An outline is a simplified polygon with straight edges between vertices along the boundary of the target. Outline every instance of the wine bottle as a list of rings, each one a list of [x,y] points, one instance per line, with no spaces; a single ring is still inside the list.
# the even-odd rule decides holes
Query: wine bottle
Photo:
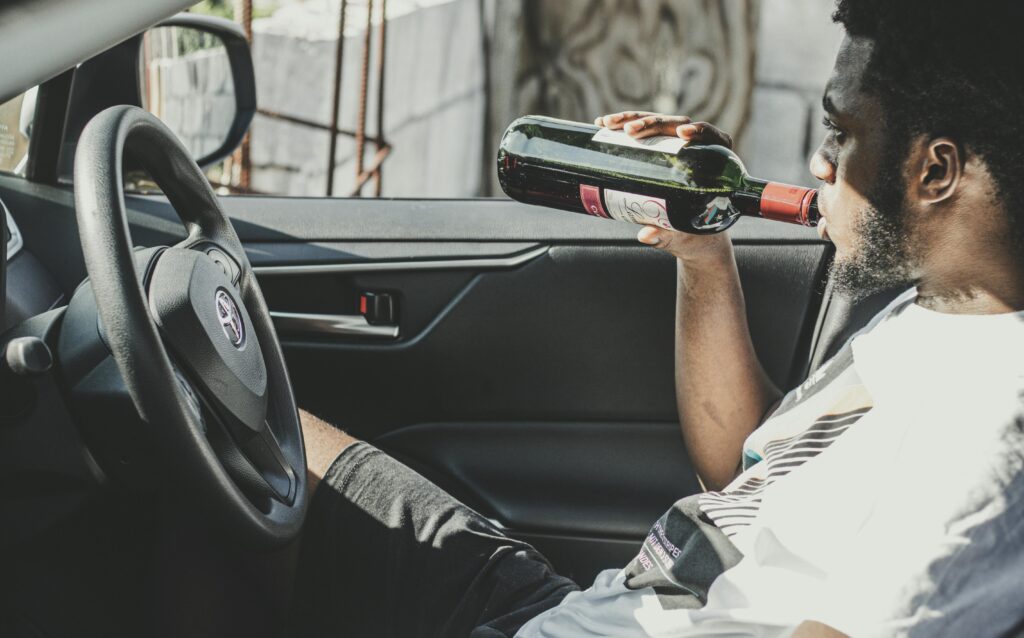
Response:
[[[817,190],[757,179],[749,176],[741,160],[729,149],[716,145],[687,145],[683,138],[664,136],[635,139],[625,133],[591,125],[538,116],[523,116],[511,124],[502,138],[498,154],[498,178],[505,193],[518,201],[628,222],[651,225],[698,234],[711,234],[730,228],[742,214],[809,226],[818,225]]]

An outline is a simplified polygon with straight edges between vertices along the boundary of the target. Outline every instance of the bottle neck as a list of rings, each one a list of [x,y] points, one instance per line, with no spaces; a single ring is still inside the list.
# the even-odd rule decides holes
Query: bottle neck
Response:
[[[733,195],[733,204],[742,215],[762,217],[767,219],[806,226],[816,226],[819,218],[817,203],[817,190],[809,188],[762,180],[748,176],[744,180],[743,187]]]

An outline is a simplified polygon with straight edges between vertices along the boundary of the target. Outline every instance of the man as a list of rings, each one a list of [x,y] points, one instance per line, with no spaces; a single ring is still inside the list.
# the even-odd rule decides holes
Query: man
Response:
[[[688,384],[678,400],[686,447],[708,492],[682,500],[655,523],[639,554],[625,569],[606,571],[584,592],[556,574],[530,546],[506,539],[487,522],[367,444],[354,442],[325,424],[309,419],[310,468],[327,482],[317,492],[304,555],[303,631],[320,635],[524,636],[834,636],[839,635],[1004,636],[1022,630],[1017,581],[1024,568],[1024,204],[1024,78],[1019,31],[1024,13],[1012,0],[979,0],[969,5],[931,0],[839,0],[835,19],[848,30],[823,98],[828,133],[812,160],[811,171],[820,181],[821,234],[836,244],[831,276],[838,289],[858,296],[899,285],[911,287],[810,379],[781,399],[755,358],[746,326],[743,300],[729,239],[643,228],[638,239],[678,259],[677,384],[714,374],[716,384]],[[628,112],[598,118],[598,124],[637,135],[676,134],[692,142],[732,144],[727,134],[687,118]]]

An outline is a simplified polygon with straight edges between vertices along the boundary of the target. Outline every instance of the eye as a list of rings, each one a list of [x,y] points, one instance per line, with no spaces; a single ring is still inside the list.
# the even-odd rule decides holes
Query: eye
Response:
[[[845,139],[845,132],[842,131],[827,115],[823,117],[822,124],[829,132],[829,134],[833,136],[837,143],[842,143]]]

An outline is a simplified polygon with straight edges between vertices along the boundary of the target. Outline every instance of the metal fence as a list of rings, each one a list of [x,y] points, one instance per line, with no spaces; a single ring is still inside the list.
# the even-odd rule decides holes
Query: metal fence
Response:
[[[362,196],[365,185],[372,180],[374,196],[381,196],[382,167],[392,148],[384,137],[384,83],[387,28],[387,0],[379,0],[379,22],[374,39],[373,21],[375,0],[365,0],[367,13],[365,33],[363,39],[361,72],[359,82],[358,116],[355,130],[339,128],[341,96],[343,81],[344,34],[349,0],[341,0],[338,17],[338,33],[332,79],[332,103],[330,123],[326,124],[288,114],[260,108],[256,112],[265,117],[324,131],[329,134],[329,148],[327,158],[325,196],[334,196],[337,141],[339,135],[354,138],[356,179],[353,188],[347,195],[354,197]],[[250,133],[225,165],[222,174],[226,182],[217,185],[238,193],[259,193],[251,184]],[[375,69],[376,91],[375,135],[368,135],[368,100],[371,77],[371,54],[375,38],[377,49]],[[234,14],[252,46],[252,0],[234,0]],[[373,145],[375,152],[367,162],[366,155],[368,145]]]

